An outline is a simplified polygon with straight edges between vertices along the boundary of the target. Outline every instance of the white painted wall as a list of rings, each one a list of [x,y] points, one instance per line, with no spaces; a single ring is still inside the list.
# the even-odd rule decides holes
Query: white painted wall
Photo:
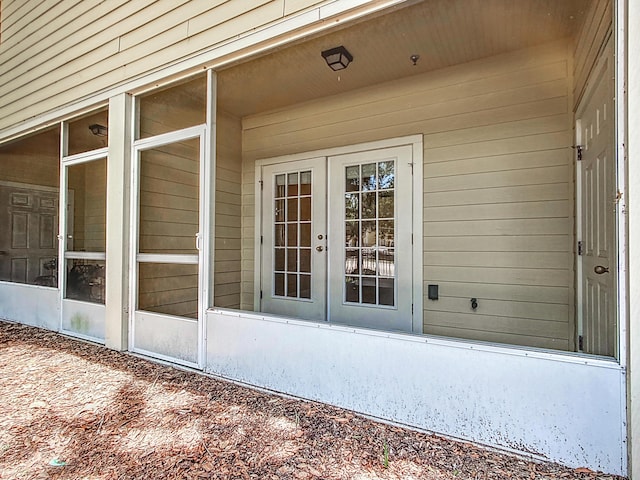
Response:
[[[574,355],[537,352],[419,336],[395,334],[234,311],[214,310],[207,313],[207,371],[234,380],[300,397],[323,402],[430,431],[497,447],[515,450],[572,466],[581,466],[622,475],[626,470],[624,372],[616,362]]]
[[[5,319],[29,325],[57,331],[60,323],[60,294],[58,289],[52,288],[6,282],[0,282],[0,319]]]

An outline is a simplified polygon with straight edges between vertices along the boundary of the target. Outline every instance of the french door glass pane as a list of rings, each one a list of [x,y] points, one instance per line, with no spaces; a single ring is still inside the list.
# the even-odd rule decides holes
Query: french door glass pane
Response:
[[[345,228],[344,301],[350,303],[385,306],[395,306],[396,291],[395,264],[395,162],[387,161],[345,166],[344,207],[343,219]]]
[[[274,188],[275,196],[273,206],[274,239],[273,292],[274,296],[292,298],[311,299],[311,225],[312,221],[311,210],[312,201],[311,188],[312,178],[311,171],[297,171],[284,174],[279,174],[274,176]]]

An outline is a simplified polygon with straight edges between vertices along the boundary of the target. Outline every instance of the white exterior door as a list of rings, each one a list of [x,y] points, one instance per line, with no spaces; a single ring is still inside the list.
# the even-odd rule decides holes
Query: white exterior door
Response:
[[[330,236],[329,245],[329,295],[330,299],[329,318],[332,322],[389,330],[412,331],[412,151],[410,146],[398,147],[329,157],[329,177],[331,181],[329,199]]]
[[[57,287],[57,259],[58,255],[56,238],[58,226],[58,189],[42,187],[36,185],[1,182],[0,187],[0,202],[8,207],[0,212],[0,280],[53,287]]]
[[[580,182],[579,229],[580,240],[579,255],[579,314],[578,330],[584,352],[601,355],[612,356],[617,354],[616,289],[617,263],[616,246],[616,194],[614,144],[613,59],[610,42],[597,64],[577,113],[579,138],[582,159],[578,164]]]
[[[201,234],[203,230],[204,216],[202,207],[203,189],[201,180],[203,176],[204,127],[195,127],[177,132],[139,141],[135,148],[134,177],[134,208],[132,276],[136,288],[132,291],[132,330],[130,349],[148,355],[195,367],[201,367],[203,296]]]
[[[389,330],[412,331],[413,266],[412,261],[412,147],[402,146],[262,166],[260,311],[300,318]]]
[[[326,316],[326,158],[311,159],[266,166],[263,170],[262,188],[264,197],[262,215],[263,230],[261,307],[262,311],[313,320],[324,320]]]

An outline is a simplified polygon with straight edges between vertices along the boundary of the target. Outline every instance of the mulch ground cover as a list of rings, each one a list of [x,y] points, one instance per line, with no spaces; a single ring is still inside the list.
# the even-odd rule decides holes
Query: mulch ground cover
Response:
[[[539,463],[466,443],[384,424],[329,405],[287,398],[153,362],[43,330],[0,321],[0,479],[365,479],[571,479],[614,480],[622,477],[599,474],[584,468],[570,469],[549,463]]]

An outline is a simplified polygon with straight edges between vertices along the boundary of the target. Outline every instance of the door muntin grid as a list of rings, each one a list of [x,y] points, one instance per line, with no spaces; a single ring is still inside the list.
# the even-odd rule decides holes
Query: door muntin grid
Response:
[[[344,175],[344,207],[343,216],[345,236],[343,283],[343,303],[386,308],[397,308],[397,287],[395,245],[396,216],[395,181],[395,162],[391,160],[378,161],[345,166]]]
[[[273,237],[273,288],[272,295],[276,297],[303,300],[310,300],[312,291],[312,252],[311,248],[312,234],[312,170],[299,170],[274,175],[273,224],[274,228]]]

